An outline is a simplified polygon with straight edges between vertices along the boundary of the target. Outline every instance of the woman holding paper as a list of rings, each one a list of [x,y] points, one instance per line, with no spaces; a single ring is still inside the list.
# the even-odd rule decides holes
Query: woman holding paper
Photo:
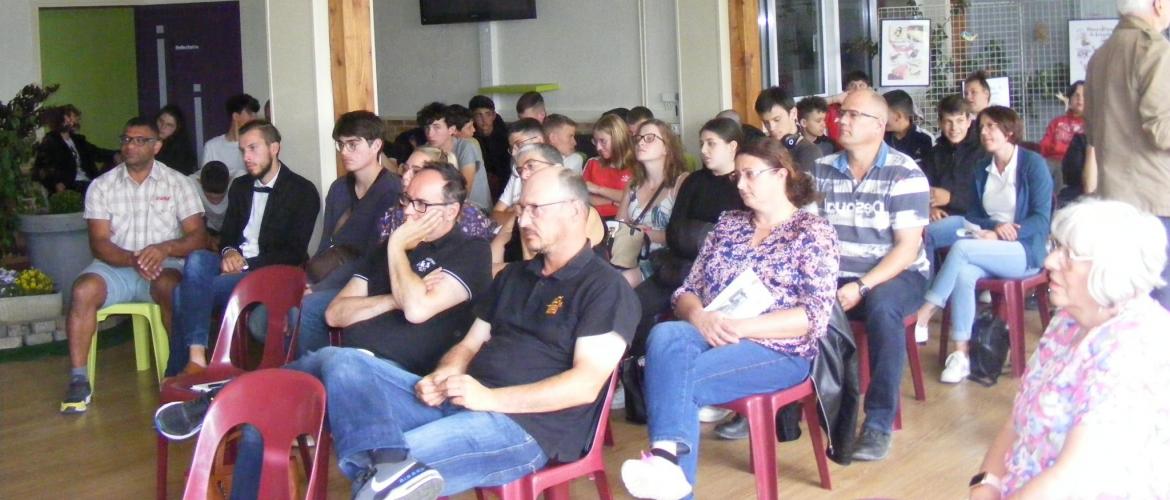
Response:
[[[725,211],[706,240],[686,280],[673,296],[676,316],[683,320],[659,324],[651,331],[646,354],[645,384],[651,451],[622,465],[622,476],[629,493],[639,498],[676,499],[689,495],[695,482],[699,439],[699,410],[701,406],[727,402],[754,394],[774,392],[798,384],[807,377],[817,350],[817,339],[824,334],[835,298],[838,269],[838,246],[835,230],[824,218],[798,209],[812,201],[815,194],[811,178],[798,170],[784,146],[776,140],[766,139],[743,146],[737,153],[733,178],[748,210]]]
[[[940,378],[943,383],[957,383],[965,379],[970,372],[967,349],[976,313],[975,290],[977,280],[988,277],[1019,278],[1038,272],[1043,264],[1050,227],[1053,192],[1053,181],[1043,157],[1016,145],[1023,140],[1023,123],[1011,108],[992,106],[979,113],[981,142],[991,157],[986,167],[975,171],[975,202],[965,216],[954,216],[943,219],[928,231],[936,248],[950,245],[951,249],[935,276],[925,296],[925,303],[918,312],[916,334],[919,341],[925,341],[931,316],[949,300],[951,309],[951,336],[956,342],[955,351],[949,355]],[[958,232],[963,232],[966,238],[958,239]]]

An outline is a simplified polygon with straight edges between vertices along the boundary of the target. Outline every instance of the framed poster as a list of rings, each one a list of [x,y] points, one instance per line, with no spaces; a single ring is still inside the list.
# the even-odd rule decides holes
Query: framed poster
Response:
[[[1086,75],[1087,65],[1094,52],[1108,39],[1119,19],[1078,19],[1068,21],[1070,83],[1085,79]]]
[[[930,20],[906,19],[882,19],[881,24],[880,57],[881,62],[880,87],[924,87],[930,85],[930,52],[929,48]]]

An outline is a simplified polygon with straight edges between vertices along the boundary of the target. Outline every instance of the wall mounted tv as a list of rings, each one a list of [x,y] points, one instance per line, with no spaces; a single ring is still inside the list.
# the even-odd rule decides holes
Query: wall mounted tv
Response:
[[[535,0],[420,0],[421,21],[423,25],[525,19],[536,19],[536,13]]]

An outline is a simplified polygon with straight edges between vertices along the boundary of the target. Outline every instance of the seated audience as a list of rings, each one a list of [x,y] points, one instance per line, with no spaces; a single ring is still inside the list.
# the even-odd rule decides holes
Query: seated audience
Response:
[[[507,139],[508,135],[507,126],[502,118],[496,111],[495,103],[491,98],[481,95],[476,95],[469,101],[468,106],[472,114],[475,130],[474,138],[479,142],[483,155],[485,167],[487,171],[490,190],[492,200],[497,200],[504,186],[511,175],[511,159]]]
[[[1020,278],[1038,272],[1045,258],[1052,207],[1052,180],[1043,157],[1018,145],[1023,139],[1023,121],[1010,107],[990,106],[980,114],[983,148],[992,155],[985,167],[975,171],[974,200],[965,216],[951,216],[929,225],[929,239],[935,248],[950,246],[950,250],[925,295],[925,302],[917,313],[916,338],[925,341],[930,318],[940,308],[950,305],[951,337],[955,342],[955,351],[948,356],[940,378],[943,383],[954,384],[966,379],[970,372],[967,350],[976,314],[976,282],[983,278]],[[960,238],[958,231],[969,230],[971,235]]]
[[[492,213],[492,219],[502,226],[508,225],[510,227],[516,216],[512,208],[518,201],[521,193],[521,182],[519,170],[513,159],[515,154],[526,145],[535,144],[544,144],[546,140],[541,123],[531,118],[525,118],[509,124],[507,130],[508,150],[511,154],[509,161],[509,177],[505,179],[506,183],[499,198],[493,208]]]
[[[971,481],[971,499],[1026,498],[1162,498],[1170,496],[1170,486],[1165,477],[1165,458],[1170,452],[1170,429],[1165,420],[1170,411],[1170,366],[1162,358],[1170,349],[1166,328],[1170,315],[1148,295],[1164,282],[1159,275],[1165,263],[1166,236],[1158,219],[1120,201],[1084,200],[1058,211],[1052,223],[1053,249],[1044,262],[1051,276],[1051,300],[1058,310],[1033,353],[1008,418],[987,451],[978,474]]]
[[[968,105],[971,114],[977,116],[986,108],[990,105],[991,93],[988,74],[984,70],[979,70],[972,73],[965,79],[963,87],[963,95]],[[976,120],[971,126],[968,133],[978,140],[981,136],[980,123]]]
[[[488,210],[491,206],[490,194],[482,158],[478,149],[470,141],[457,137],[457,131],[471,121],[468,117],[441,103],[433,102],[420,110],[417,114],[417,123],[425,132],[426,144],[444,150],[454,162],[453,164],[464,176],[468,190],[468,201],[482,210]]]
[[[593,142],[599,154],[585,163],[582,176],[590,193],[590,202],[603,219],[609,220],[616,217],[619,205],[624,197],[636,163],[634,144],[625,121],[615,113],[602,116],[593,127]]]
[[[33,177],[41,183],[49,194],[69,190],[84,192],[91,181],[95,179],[105,171],[99,164],[103,164],[107,167],[115,162],[117,152],[98,147],[90,143],[85,136],[79,133],[81,126],[81,113],[75,106],[67,105],[48,109],[44,118],[47,122],[48,132],[37,146],[33,167]]]
[[[497,225],[479,209],[471,204],[463,203],[458,220],[458,227],[467,235],[472,238],[490,240],[495,234]],[[449,155],[441,150],[428,146],[420,146],[411,154],[403,165],[402,186],[407,187],[412,182],[414,175],[420,171],[428,162],[437,162],[450,164]],[[406,222],[405,213],[401,205],[394,205],[378,220],[377,233],[381,241],[386,240],[393,231]]]
[[[622,479],[629,493],[637,498],[678,499],[690,494],[695,484],[700,438],[699,407],[732,401],[750,395],[773,392],[796,385],[807,378],[817,351],[816,340],[824,334],[835,298],[839,248],[833,227],[823,218],[799,208],[813,202],[816,195],[811,177],[797,168],[785,147],[776,140],[766,139],[746,146],[737,153],[733,176],[749,210],[724,212],[708,237],[685,283],[673,294],[676,316],[682,320],[659,324],[651,332],[646,354],[645,385],[649,422],[650,452],[622,464]],[[733,306],[708,311],[720,296],[734,292],[728,288],[738,276],[750,271],[756,274],[769,294],[767,305],[742,311]]]
[[[1090,148],[1087,143],[1086,135],[1082,133],[1073,137],[1065,154],[1061,161],[1061,172],[1063,183],[1063,187],[1059,189],[1057,202],[1059,207],[1070,202],[1087,193],[1085,181],[1086,167],[1090,161],[1095,163],[1095,158],[1088,154]]]
[[[778,140],[791,152],[799,168],[806,172],[810,172],[817,160],[823,155],[822,151],[818,146],[801,135],[797,125],[797,112],[795,100],[783,89],[779,87],[772,87],[761,91],[755,102],[755,109],[759,117],[764,124],[768,137]]]
[[[586,159],[584,155],[577,150],[576,134],[578,126],[576,122],[567,116],[559,114],[550,114],[543,123],[543,130],[547,143],[555,147],[564,159],[564,166],[577,173],[581,173]]]
[[[732,120],[741,127],[743,133],[744,139],[743,143],[751,142],[766,137],[766,134],[758,128],[750,124],[743,123],[740,114],[733,109],[727,109],[717,113],[716,118],[726,118]]]
[[[921,167],[930,182],[931,222],[939,221],[949,216],[966,214],[973,202],[974,192],[971,188],[974,184],[974,177],[978,164],[985,156],[979,137],[970,135],[967,130],[973,125],[967,102],[959,94],[943,97],[938,106],[938,117],[940,129],[940,136]]]
[[[688,175],[684,161],[681,141],[668,124],[656,119],[650,119],[643,122],[638,135],[634,135],[636,161],[631,181],[628,186],[628,194],[624,196],[618,210],[617,220],[633,225],[643,234],[648,243],[643,248],[647,254],[666,247],[666,231],[680,186]],[[648,257],[639,257],[636,268],[624,270],[622,274],[633,288],[654,273]]]
[[[834,225],[841,243],[840,272],[837,297],[851,319],[863,320],[868,334],[871,380],[864,400],[865,418],[852,458],[861,461],[882,460],[890,450],[893,419],[899,403],[900,387],[906,356],[903,320],[920,306],[930,266],[922,247],[922,233],[929,220],[929,183],[910,157],[891,148],[883,142],[888,113],[885,100],[873,90],[855,90],[848,94],[841,106],[840,141],[844,151],[819,160],[813,173],[818,192],[824,197],[817,202],[817,211]]]
[[[1075,136],[1084,133],[1084,81],[1080,80],[1070,85],[1063,95],[1066,99],[1067,110],[1065,114],[1055,118],[1049,123],[1044,136],[1040,143],[1040,152],[1044,157],[1057,162],[1062,160]]]
[[[640,128],[646,121],[654,119],[655,117],[652,111],[648,108],[644,106],[636,106],[629,109],[629,111],[625,117],[631,135],[637,135]]]
[[[240,128],[238,141],[248,175],[233,180],[228,193],[228,206],[220,236],[220,247],[216,253],[203,250],[193,252],[185,263],[178,296],[183,306],[178,313],[178,331],[187,348],[170,350],[169,374],[200,372],[206,365],[210,321],[215,310],[226,304],[234,288],[247,271],[277,264],[301,266],[308,260],[308,247],[320,206],[320,197],[315,186],[280,161],[281,137],[277,128],[265,120],[253,120]]]
[[[917,116],[911,96],[903,90],[894,90],[883,95],[890,109],[890,117],[885,138],[885,142],[895,149],[909,156],[920,166],[924,164],[925,160],[930,154],[933,139],[927,134],[918,129],[916,124]]]
[[[155,117],[156,123],[159,129],[162,143],[162,148],[155,159],[185,175],[191,175],[198,169],[197,158],[191,139],[188,134],[183,112],[178,106],[170,104],[159,110]]]
[[[800,100],[797,104],[797,114],[799,129],[805,140],[817,145],[822,151],[822,155],[832,154],[836,149],[836,145],[826,136],[826,116],[828,112],[828,105],[824,98],[817,96],[809,96]]]
[[[90,247],[95,257],[73,284],[66,326],[69,341],[70,379],[66,394],[60,406],[61,413],[84,413],[91,399],[91,388],[87,373],[87,361],[93,335],[97,328],[96,313],[101,308],[125,302],[155,302],[161,307],[165,326],[171,332],[172,292],[181,279],[182,258],[205,245],[205,234],[200,199],[194,183],[176,171],[155,161],[154,156],[161,146],[155,121],[144,117],[128,120],[121,137],[123,163],[94,180],[86,194],[84,217],[88,223]],[[134,215],[148,211],[155,215],[148,219]]]
[[[848,93],[857,90],[871,89],[873,87],[872,82],[869,76],[866,72],[859,70],[854,70],[845,74],[843,80],[843,92],[825,98],[829,105],[826,117],[828,138],[839,146],[839,141],[840,131],[838,123],[840,116],[840,112],[841,104]]]
[[[231,181],[226,167],[221,161],[212,161],[205,165],[199,172],[200,193],[204,211],[204,222],[209,237],[207,249],[214,251],[219,250],[218,242],[228,204],[227,199],[227,192]]]
[[[518,98],[516,108],[518,119],[532,118],[542,123],[546,117],[547,113],[543,96],[539,92],[533,91],[527,91]]]
[[[240,129],[246,124],[254,120],[260,109],[259,102],[253,97],[247,94],[241,94],[230,97],[225,104],[225,108],[232,121],[225,134],[212,138],[206,142],[199,160],[201,165],[211,161],[222,161],[227,167],[230,175],[233,179],[243,176],[246,172],[242,149],[238,144]]]

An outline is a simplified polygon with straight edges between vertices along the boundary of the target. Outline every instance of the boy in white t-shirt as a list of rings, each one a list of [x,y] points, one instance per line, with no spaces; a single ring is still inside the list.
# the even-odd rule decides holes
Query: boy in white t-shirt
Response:
[[[543,124],[543,131],[546,138],[546,142],[556,148],[563,157],[563,165],[577,173],[581,173],[585,160],[585,156],[576,150],[576,137],[577,123],[570,118],[560,114],[552,114],[547,116]]]
[[[229,98],[225,104],[226,111],[231,118],[231,123],[226,133],[208,140],[205,144],[199,159],[201,166],[213,161],[222,162],[226,167],[231,178],[239,177],[245,173],[243,155],[239,148],[238,141],[238,130],[245,124],[253,120],[259,111],[260,107],[258,100],[247,94],[241,94]]]

